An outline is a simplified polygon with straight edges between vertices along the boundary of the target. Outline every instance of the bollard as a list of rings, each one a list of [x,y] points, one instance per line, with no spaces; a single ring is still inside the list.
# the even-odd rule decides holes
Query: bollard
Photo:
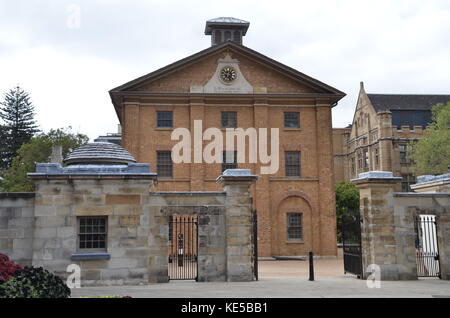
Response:
[[[313,257],[313,253],[311,250],[309,253],[309,281],[314,281],[314,270]]]

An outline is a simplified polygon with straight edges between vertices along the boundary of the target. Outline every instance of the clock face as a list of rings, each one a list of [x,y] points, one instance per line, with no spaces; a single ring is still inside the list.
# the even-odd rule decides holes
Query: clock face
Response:
[[[226,83],[230,83],[236,79],[237,75],[237,73],[235,69],[230,66],[224,66],[220,72],[220,79]]]

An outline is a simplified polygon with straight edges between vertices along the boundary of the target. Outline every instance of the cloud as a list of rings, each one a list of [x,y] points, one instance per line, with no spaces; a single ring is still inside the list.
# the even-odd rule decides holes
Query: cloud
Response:
[[[70,124],[91,137],[116,130],[117,119],[108,94],[108,90],[208,47],[211,39],[203,34],[205,20],[221,16],[233,16],[252,22],[243,43],[251,48],[343,91],[348,94],[333,111],[333,125],[340,128],[351,122],[361,79],[366,82],[367,91],[377,93],[449,93],[450,65],[450,2],[446,0],[419,1],[415,0],[380,1],[363,0],[271,1],[265,0],[253,1],[229,0],[225,3],[217,1],[185,0],[162,1],[152,0],[52,0],[17,0],[0,2],[0,92],[19,83],[31,93],[39,112],[39,120],[44,128],[59,127]]]

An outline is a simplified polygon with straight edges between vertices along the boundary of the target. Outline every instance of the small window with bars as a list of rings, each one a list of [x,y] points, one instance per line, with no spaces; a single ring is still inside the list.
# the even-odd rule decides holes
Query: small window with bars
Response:
[[[288,213],[287,216],[287,239],[290,240],[301,240],[303,239],[302,226],[302,214],[300,213]]]
[[[222,128],[237,128],[237,112],[221,112],[221,124]]]
[[[107,216],[100,216],[96,217],[78,217],[78,249],[81,251],[106,251],[107,245]]]
[[[223,151],[222,162],[222,174],[225,170],[230,169],[237,169],[238,165],[237,164],[237,151],[225,151],[224,153]]]
[[[173,162],[171,156],[171,151],[158,151],[157,154],[157,169],[158,177],[165,178],[172,178],[173,176]]]
[[[173,127],[173,112],[169,111],[158,111],[157,114],[157,127],[160,128],[169,128]]]
[[[290,151],[289,152],[285,152],[285,173],[286,177],[301,177],[301,173],[300,152],[294,151],[296,152]]]
[[[284,115],[284,127],[287,128],[300,128],[300,113],[298,112],[285,112]]]

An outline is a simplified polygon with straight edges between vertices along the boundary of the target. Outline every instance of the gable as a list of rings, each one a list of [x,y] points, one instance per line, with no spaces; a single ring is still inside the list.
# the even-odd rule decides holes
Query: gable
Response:
[[[359,93],[356,107],[352,123],[352,128],[350,136],[350,139],[354,139],[360,136],[367,135],[377,124],[377,119],[376,112],[368,96],[365,91],[362,82],[361,84],[361,88]]]
[[[338,90],[263,55],[246,47],[230,42],[225,43],[207,49],[181,60],[113,89],[109,93],[131,91],[143,91],[155,93],[189,93],[191,86],[197,86],[204,85],[210,80],[216,69],[218,60],[224,57],[226,53],[230,53],[233,59],[238,59],[241,70],[248,82],[255,87],[265,87],[268,94],[291,94],[314,93],[340,95],[341,99],[345,94]]]
[[[226,50],[222,50],[203,59],[190,64],[173,72],[155,80],[150,80],[135,88],[135,90],[156,93],[189,93],[192,86],[205,86],[212,78],[215,74],[218,64],[218,60],[224,57]],[[290,78],[283,74],[238,53],[234,53],[231,58],[239,60],[239,68],[247,82],[255,89],[261,88],[269,94],[291,94],[314,93],[320,93],[320,91]]]
[[[160,69],[112,89],[109,93],[118,116],[121,122],[122,102],[124,97],[128,95],[151,94],[174,94],[188,96],[192,93],[201,94],[208,96],[216,93],[223,97],[225,93],[242,94],[241,90],[220,92],[197,88],[203,88],[217,73],[219,59],[223,59],[227,54],[238,61],[241,73],[252,90],[245,90],[246,94],[255,95],[278,96],[285,94],[289,96],[307,96],[315,98],[325,99],[332,103],[333,107],[344,97],[344,93],[330,86],[248,48],[232,42],[228,41],[199,52]]]

